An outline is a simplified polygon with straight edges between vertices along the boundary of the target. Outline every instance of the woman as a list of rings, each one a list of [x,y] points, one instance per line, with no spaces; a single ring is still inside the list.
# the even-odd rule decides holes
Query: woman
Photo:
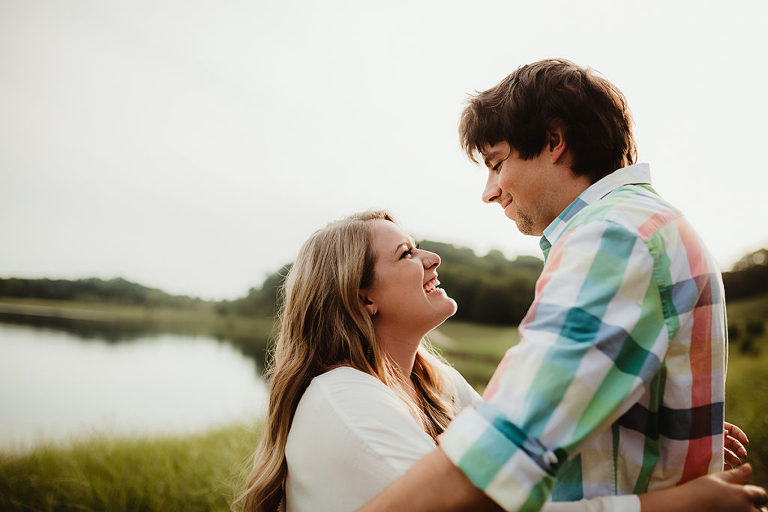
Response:
[[[456,304],[438,286],[436,270],[441,261],[436,254],[418,249],[387,212],[370,211],[338,221],[315,233],[304,245],[286,279],[281,315],[281,327],[269,372],[271,383],[268,415],[247,487],[240,499],[246,511],[277,510],[284,497],[287,511],[318,510],[353,510],[365,504],[434,447],[438,437],[459,409],[480,398],[461,376],[430,353],[421,342],[426,334],[456,312]],[[639,497],[625,496],[546,505],[548,511],[639,510],[642,500],[645,510],[691,510],[717,500],[742,499],[746,492],[759,493],[758,488],[741,488],[706,476],[676,489],[672,505],[662,490]]]

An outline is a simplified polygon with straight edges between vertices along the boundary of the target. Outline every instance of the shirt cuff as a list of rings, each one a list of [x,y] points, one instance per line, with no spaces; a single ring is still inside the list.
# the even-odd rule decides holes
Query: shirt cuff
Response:
[[[555,481],[554,474],[560,462],[566,458],[564,453],[560,454],[547,450],[538,440],[528,437],[524,431],[509,421],[503,413],[490,404],[482,402],[468,408],[455,418],[441,438],[440,446],[452,462],[479,488],[506,511],[535,511],[540,510],[550,493]]]

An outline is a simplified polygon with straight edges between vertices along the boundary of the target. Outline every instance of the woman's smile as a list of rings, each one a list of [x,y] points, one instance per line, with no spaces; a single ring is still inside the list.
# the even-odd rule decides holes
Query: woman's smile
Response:
[[[437,288],[441,282],[437,279],[437,275],[436,275],[424,284],[423,288],[427,294],[433,293],[437,291],[440,292],[444,292],[441,288]]]

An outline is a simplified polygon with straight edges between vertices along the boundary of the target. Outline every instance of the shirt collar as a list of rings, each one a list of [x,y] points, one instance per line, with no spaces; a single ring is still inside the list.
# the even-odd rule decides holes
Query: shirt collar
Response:
[[[558,215],[543,232],[540,242],[540,246],[546,258],[550,248],[555,244],[564,231],[570,219],[585,207],[598,201],[613,191],[623,186],[633,184],[650,184],[650,169],[648,163],[639,163],[616,170],[593,184],[584,191]]]

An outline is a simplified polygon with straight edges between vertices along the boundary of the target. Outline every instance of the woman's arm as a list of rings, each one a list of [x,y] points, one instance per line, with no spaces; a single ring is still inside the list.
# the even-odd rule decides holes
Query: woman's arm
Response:
[[[746,448],[749,444],[749,440],[743,430],[736,425],[724,422],[724,470],[728,470],[741,464],[747,457],[747,452]]]
[[[685,512],[689,511],[706,512],[728,511],[741,512],[753,512],[765,506],[768,501],[768,495],[762,487],[744,484],[751,473],[751,467],[748,463],[733,470],[703,476],[695,479],[681,486],[640,495],[641,508],[642,512]]]

